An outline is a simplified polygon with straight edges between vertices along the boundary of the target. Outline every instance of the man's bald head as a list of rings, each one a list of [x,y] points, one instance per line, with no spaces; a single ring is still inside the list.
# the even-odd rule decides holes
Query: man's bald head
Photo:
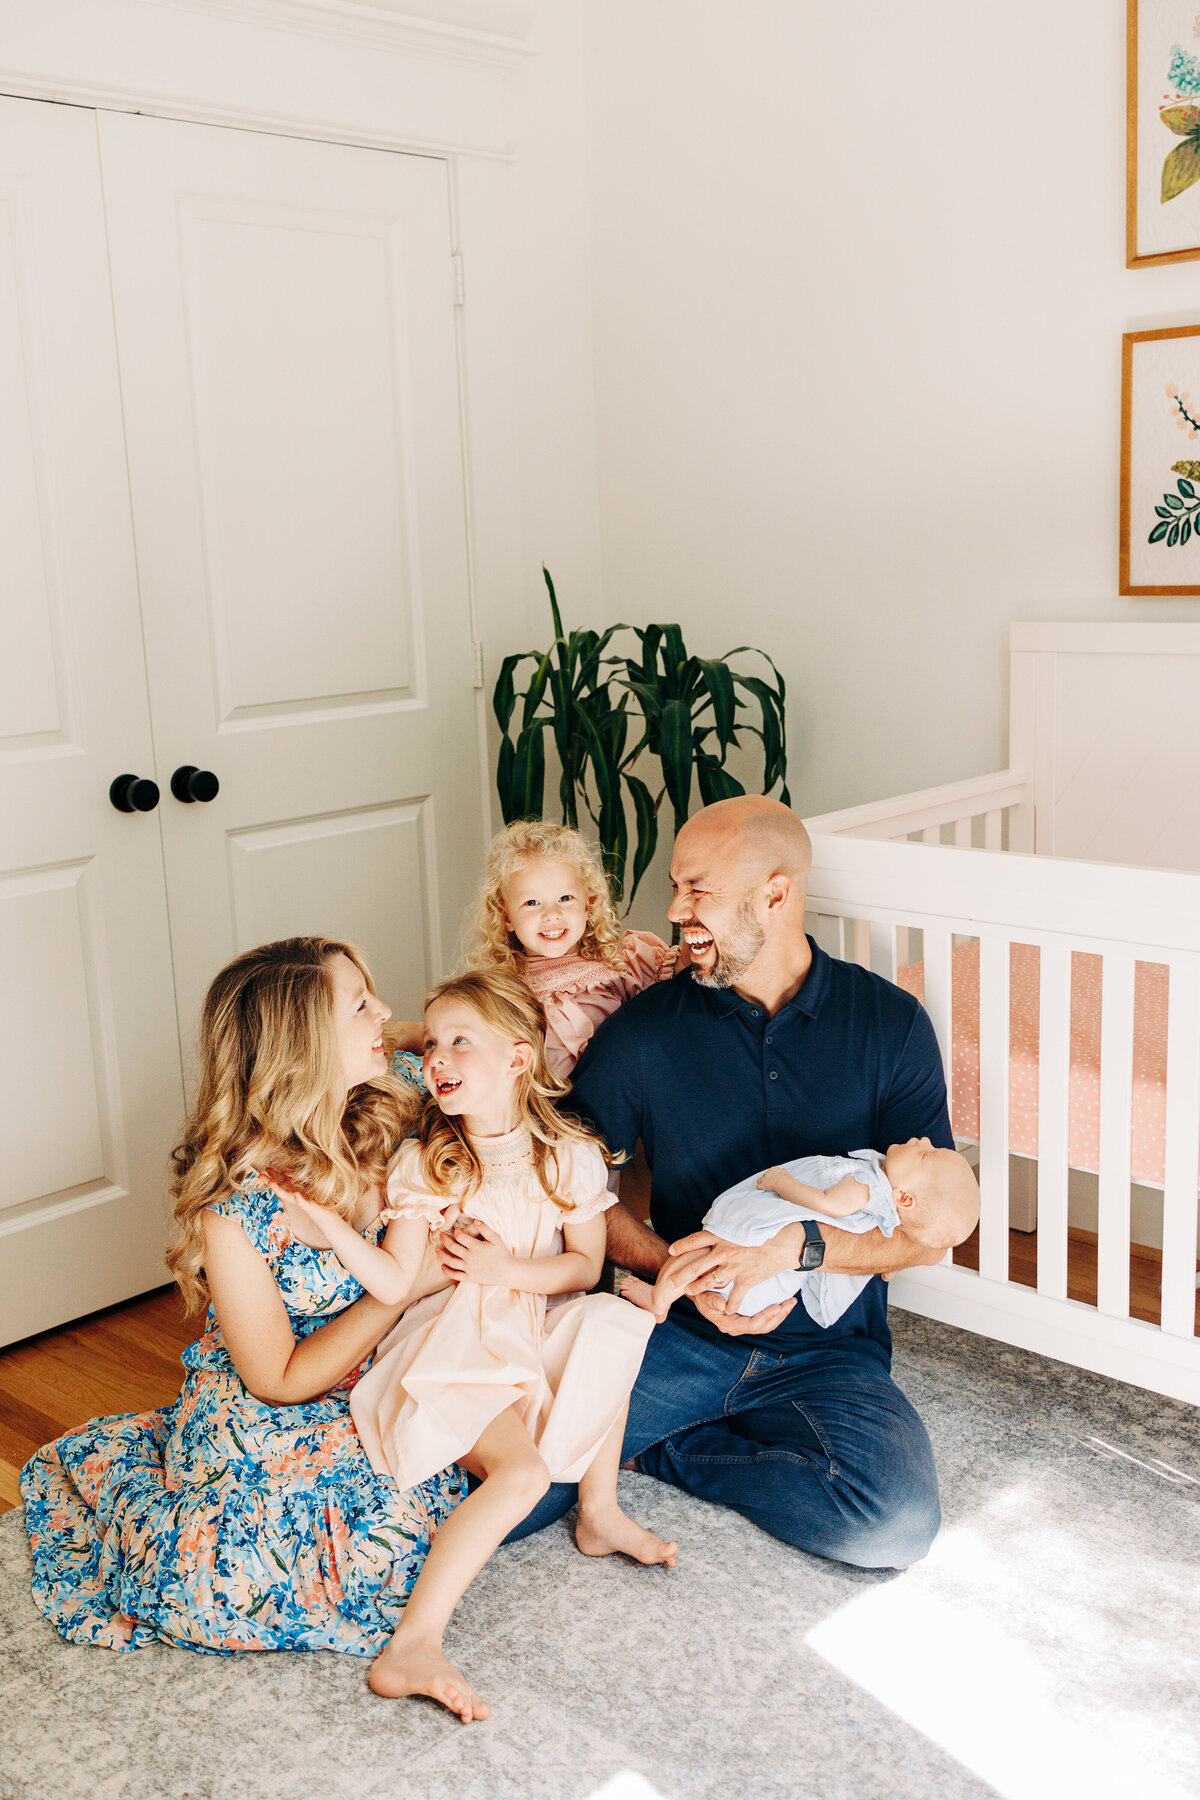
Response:
[[[693,816],[681,829],[675,842],[682,855],[719,858],[723,864],[730,855],[737,858],[745,887],[753,886],[781,873],[802,889],[806,886],[812,859],[811,841],[803,823],[789,807],[771,797],[743,795],[712,803]]]

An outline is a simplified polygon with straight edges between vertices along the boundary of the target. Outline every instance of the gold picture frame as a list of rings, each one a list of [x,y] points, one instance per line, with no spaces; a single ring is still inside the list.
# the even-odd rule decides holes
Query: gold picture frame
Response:
[[[1127,0],[1127,58],[1126,263],[1132,269],[1200,258],[1200,0]]]
[[[1120,594],[1124,596],[1200,595],[1200,324],[1127,333],[1123,337],[1120,494]],[[1194,458],[1178,453],[1194,448]]]

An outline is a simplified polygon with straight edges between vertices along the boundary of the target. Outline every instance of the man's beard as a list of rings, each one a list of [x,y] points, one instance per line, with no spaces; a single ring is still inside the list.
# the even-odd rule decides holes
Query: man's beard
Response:
[[[699,985],[712,989],[724,989],[734,985],[744,976],[763,947],[765,934],[755,919],[753,905],[749,898],[743,898],[739,904],[728,933],[722,942],[713,939],[715,955],[712,971],[702,974],[696,965],[692,965],[693,977]]]

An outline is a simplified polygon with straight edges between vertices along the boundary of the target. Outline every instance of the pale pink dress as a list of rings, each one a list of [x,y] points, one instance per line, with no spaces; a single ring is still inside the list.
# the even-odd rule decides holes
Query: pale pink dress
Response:
[[[447,1466],[475,1445],[485,1427],[507,1407],[517,1407],[555,1482],[577,1482],[627,1402],[654,1322],[650,1314],[611,1294],[548,1296],[464,1282],[416,1301],[383,1341],[373,1366],[352,1391],[350,1412],[374,1469],[391,1474],[402,1491]],[[475,1144],[484,1167],[484,1184],[463,1202],[463,1213],[491,1226],[517,1258],[534,1259],[561,1253],[563,1219],[585,1222],[615,1203],[606,1186],[606,1166],[594,1144],[558,1145],[559,1192],[574,1203],[569,1215],[546,1198],[533,1166],[530,1134],[525,1129]],[[388,1184],[388,1216],[425,1219],[439,1229],[447,1202],[421,1184],[417,1147],[411,1140],[402,1147]]]
[[[659,980],[668,979],[674,974],[679,951],[651,933],[629,930],[623,934],[620,947],[627,966],[625,973],[612,968],[609,964],[572,954],[558,958],[523,958],[520,964],[520,975],[542,1006],[547,1020],[547,1056],[554,1073],[566,1080],[598,1025],[624,1002]]]

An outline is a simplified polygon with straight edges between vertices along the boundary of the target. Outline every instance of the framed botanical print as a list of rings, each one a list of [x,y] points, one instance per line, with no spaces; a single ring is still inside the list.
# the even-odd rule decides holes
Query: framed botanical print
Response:
[[[1127,266],[1135,267],[1200,257],[1200,0],[1127,0]]]
[[[1200,595],[1200,324],[1126,334],[1123,339],[1122,431],[1120,531],[1120,594],[1125,595]]]

